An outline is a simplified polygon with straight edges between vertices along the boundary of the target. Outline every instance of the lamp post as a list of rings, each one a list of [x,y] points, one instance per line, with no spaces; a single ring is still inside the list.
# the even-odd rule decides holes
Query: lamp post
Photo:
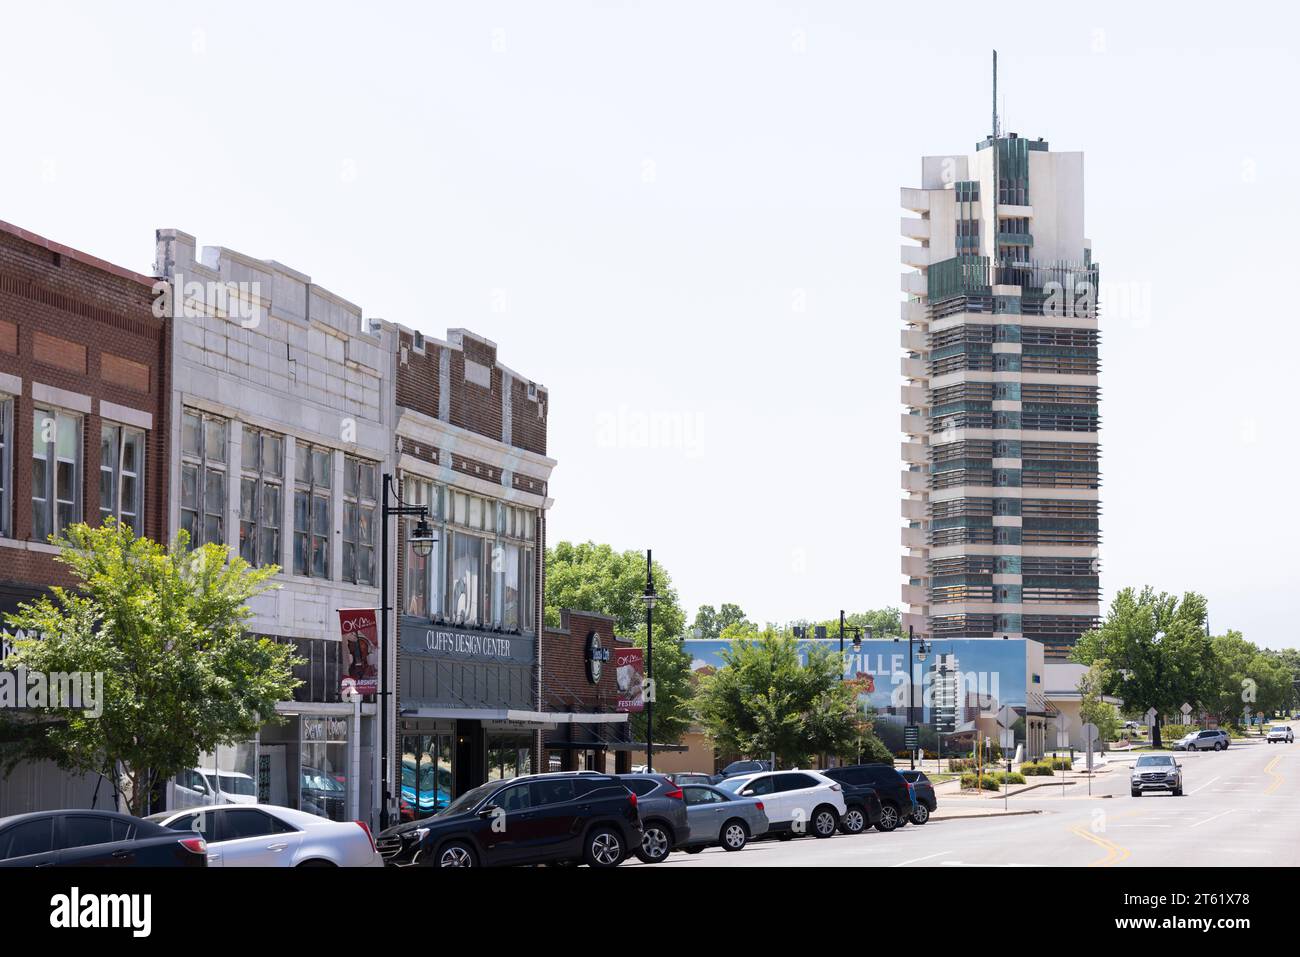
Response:
[[[653,652],[652,633],[653,611],[657,600],[652,571],[652,551],[647,549],[646,583],[642,598],[646,608],[647,646],[645,665],[645,676],[647,680],[646,712],[647,716],[646,733],[646,773],[653,773],[653,717],[654,689],[652,667]]]
[[[387,829],[390,823],[389,810],[391,795],[389,788],[388,697],[386,660],[388,652],[389,576],[389,516],[412,516],[420,518],[415,529],[408,539],[417,554],[424,558],[430,554],[436,539],[428,522],[428,507],[424,505],[406,505],[394,489],[391,473],[384,473],[382,480],[381,531],[381,592],[379,682],[381,770],[381,792],[380,831]],[[397,503],[390,506],[390,495]],[[418,791],[416,810],[418,814]]]
[[[915,696],[914,691],[914,669],[913,658],[914,626],[909,625],[909,669],[908,682],[909,690],[908,713],[908,722],[909,726],[915,726],[914,715]],[[916,660],[923,664],[927,657],[929,650],[922,635],[920,649],[916,654]],[[915,746],[911,751],[910,759],[911,769],[915,771],[915,761],[916,751]],[[919,745],[919,728],[917,735]]]

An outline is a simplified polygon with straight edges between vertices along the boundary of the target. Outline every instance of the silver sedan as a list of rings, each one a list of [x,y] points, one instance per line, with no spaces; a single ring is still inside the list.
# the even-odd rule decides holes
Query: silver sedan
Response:
[[[749,841],[765,834],[770,826],[761,799],[740,797],[730,794],[715,787],[703,785],[687,785],[682,788],[687,809],[689,833],[686,839],[678,842],[678,848],[688,853],[697,853],[711,846],[720,846],[729,851],[741,851]]]

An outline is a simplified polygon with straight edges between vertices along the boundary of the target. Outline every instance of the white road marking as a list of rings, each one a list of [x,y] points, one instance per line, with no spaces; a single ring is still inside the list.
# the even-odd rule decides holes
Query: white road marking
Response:
[[[1190,794],[1195,794],[1212,784],[1219,779],[1219,776],[1215,776],[1203,784],[1199,787],[1188,792]]]
[[[1197,827],[1215,820],[1233,812],[1239,809],[1228,809],[1210,817],[1194,823],[1189,826],[1191,827]]]
[[[922,857],[906,860],[893,865],[893,867],[900,867],[941,856],[952,852],[948,851],[946,852],[940,852]]]

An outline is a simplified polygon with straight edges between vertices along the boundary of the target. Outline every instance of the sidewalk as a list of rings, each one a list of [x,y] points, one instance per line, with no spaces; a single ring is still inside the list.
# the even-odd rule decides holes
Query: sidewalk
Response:
[[[1041,813],[1040,809],[1007,809],[983,807],[946,807],[941,804],[938,809],[932,813],[929,820],[933,822],[964,819],[1028,815]]]

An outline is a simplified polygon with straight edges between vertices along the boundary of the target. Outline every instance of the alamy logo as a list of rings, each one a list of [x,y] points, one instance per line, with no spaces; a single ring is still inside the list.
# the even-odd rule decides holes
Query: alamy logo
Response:
[[[151,932],[151,894],[82,894],[75,885],[68,894],[57,894],[51,898],[50,927],[62,929],[93,928],[129,928],[135,938],[149,937]]]
[[[30,670],[22,665],[10,670],[0,670],[0,709],[73,710],[81,710],[87,718],[100,718],[103,713],[104,696],[103,691],[104,673],[62,672],[48,673]]]
[[[178,271],[171,280],[159,279],[153,285],[154,301],[151,309],[156,318],[200,318],[213,315],[239,321],[242,327],[251,328],[258,325],[261,296],[260,282],[208,281],[188,280]]]

